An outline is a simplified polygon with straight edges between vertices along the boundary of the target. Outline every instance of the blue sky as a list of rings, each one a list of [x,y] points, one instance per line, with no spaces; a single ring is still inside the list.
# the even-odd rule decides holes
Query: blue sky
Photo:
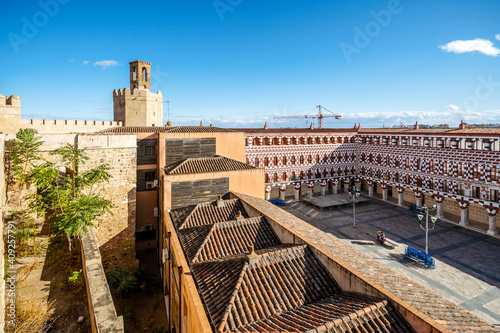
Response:
[[[54,0],[21,1],[3,3],[0,31],[0,51],[4,65],[0,81],[0,93],[6,95],[17,94],[22,98],[22,118],[112,120],[112,90],[129,86],[128,63],[137,59],[152,62],[152,91],[162,91],[164,98],[164,122],[168,121],[166,100],[170,100],[170,120],[176,125],[207,123],[225,127],[261,127],[265,122],[274,127],[306,127],[312,119],[284,120],[273,119],[274,115],[314,113],[314,107],[319,104],[343,116],[342,120],[325,119],[324,127],[351,127],[356,122],[365,128],[420,123],[433,124],[446,123],[456,127],[462,118],[468,123],[500,123],[500,2],[496,0],[465,1],[407,0],[376,1],[372,0],[349,1],[245,0],[174,1],[168,0],[147,2]]]

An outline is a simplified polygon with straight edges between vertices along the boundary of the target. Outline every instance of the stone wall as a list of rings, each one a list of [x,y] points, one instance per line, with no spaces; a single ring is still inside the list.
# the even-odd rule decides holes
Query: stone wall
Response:
[[[85,283],[87,292],[92,332],[96,332],[117,333],[124,332],[124,324],[122,316],[117,316],[112,297],[103,268],[97,240],[91,230],[88,235],[83,237],[81,243],[81,251]]]
[[[104,268],[107,272],[116,267],[123,267],[129,272],[138,266],[138,262],[135,256],[135,227],[136,205],[136,165],[137,159],[135,135],[122,135],[118,136],[108,135],[78,134],[41,134],[41,138],[44,143],[40,148],[45,159],[55,162],[57,157],[49,154],[50,152],[68,143],[77,143],[79,148],[85,150],[85,154],[90,158],[80,168],[80,173],[100,164],[107,164],[112,168],[108,171],[112,177],[109,183],[105,183],[99,186],[98,190],[108,199],[112,201],[112,214],[106,214],[99,219],[95,225],[95,235],[99,242]],[[35,188],[21,189],[15,184],[9,183],[5,210],[19,210],[25,200],[27,194],[36,190]],[[14,138],[15,134],[7,134],[6,140]]]
[[[82,120],[38,119],[20,119],[17,128],[13,129],[16,131],[20,128],[28,128],[33,129],[40,133],[48,134],[53,133],[91,133],[115,127],[121,127],[123,124],[119,121],[96,121]],[[9,131],[13,131],[12,127]]]
[[[136,191],[136,170],[137,156],[135,135],[108,136],[104,135],[78,135],[77,140],[80,149],[84,149],[89,159],[81,169],[91,168],[104,163],[112,167],[109,171],[112,177],[109,183],[104,183],[100,190],[113,204],[112,215],[106,214],[96,223],[95,233],[99,243],[104,268],[106,272],[116,267],[124,267],[128,272],[139,266],[135,254]]]

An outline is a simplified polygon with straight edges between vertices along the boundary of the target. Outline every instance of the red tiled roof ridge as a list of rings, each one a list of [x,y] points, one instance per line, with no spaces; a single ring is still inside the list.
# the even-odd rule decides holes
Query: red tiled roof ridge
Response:
[[[203,207],[214,206],[216,202],[214,201],[210,202],[200,203],[194,206],[192,210],[181,223],[180,225],[179,223],[178,229],[182,229],[187,227],[185,227],[186,224],[193,216],[199,209]],[[225,205],[230,204],[234,204],[236,205],[239,201],[240,203],[240,199],[236,198],[232,199],[224,199]],[[243,214],[246,214],[246,212],[242,211]]]
[[[246,262],[243,267],[240,273],[238,278],[234,289],[228,302],[225,310],[222,316],[219,326],[218,326],[216,331],[221,332],[224,330],[227,320],[228,317],[234,305],[234,301],[240,289],[241,284],[244,279],[245,276],[249,267],[249,264],[250,263]]]
[[[216,172],[238,170],[255,169],[255,167],[239,161],[222,156],[216,155],[212,157],[205,157],[187,158],[169,165],[164,168],[164,171],[167,175],[182,174]]]
[[[212,224],[210,227],[210,230],[196,252],[191,261],[192,263],[199,262],[198,259],[199,256],[201,252],[206,244],[210,239],[210,237],[213,233],[216,224]]]
[[[117,126],[96,132],[99,133],[105,134],[122,133],[198,133],[203,132],[207,133],[214,132],[237,132],[236,130],[211,126],[177,126],[173,127],[167,126]]]

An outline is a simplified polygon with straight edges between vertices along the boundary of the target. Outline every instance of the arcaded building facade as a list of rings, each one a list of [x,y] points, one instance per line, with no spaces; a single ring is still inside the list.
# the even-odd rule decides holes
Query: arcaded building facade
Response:
[[[364,129],[355,125],[353,129],[271,129],[266,126],[262,129],[242,129],[246,134],[246,155],[248,164],[264,168],[267,198],[287,198],[334,193],[353,184],[372,195],[378,192],[384,200],[393,197],[400,204],[437,205],[437,214],[440,218],[445,214],[460,221],[463,226],[473,222],[487,225],[489,234],[497,234],[496,217],[499,210],[500,142],[500,128],[468,128],[462,123],[458,129],[419,129],[418,125],[413,128],[387,129]]]

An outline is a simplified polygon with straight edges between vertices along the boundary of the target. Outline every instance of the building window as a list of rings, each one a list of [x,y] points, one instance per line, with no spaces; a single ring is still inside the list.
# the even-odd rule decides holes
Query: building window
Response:
[[[296,160],[295,156],[292,156],[291,159],[291,164],[294,165],[295,165],[296,161]]]
[[[273,162],[274,166],[277,166],[278,164],[278,158],[276,157],[274,157]]]
[[[278,181],[278,177],[277,173],[274,173],[273,178],[274,182],[277,182]]]
[[[156,178],[156,171],[148,171],[150,172],[145,172],[145,181],[154,181]]]
[[[147,76],[147,72],[146,68],[143,68],[143,81],[147,82],[148,80]]]
[[[478,165],[474,165],[473,170],[473,177],[474,179],[478,179],[479,177],[479,167]]]
[[[459,163],[457,167],[457,172],[458,176],[459,176],[463,177],[464,173],[464,167],[462,163]]]
[[[304,158],[302,154],[299,159],[300,164],[304,164]]]
[[[156,155],[156,151],[155,146],[145,146],[145,156],[154,156]]]
[[[491,167],[491,180],[494,181],[498,181],[499,179],[499,169],[496,167]]]
[[[283,165],[287,165],[287,158],[288,157],[284,156],[283,155],[282,160]]]
[[[264,166],[267,166],[265,167],[269,166],[269,161],[268,157],[265,157],[264,162]]]
[[[254,161],[254,166],[257,167],[259,166],[259,158],[255,158]]]

